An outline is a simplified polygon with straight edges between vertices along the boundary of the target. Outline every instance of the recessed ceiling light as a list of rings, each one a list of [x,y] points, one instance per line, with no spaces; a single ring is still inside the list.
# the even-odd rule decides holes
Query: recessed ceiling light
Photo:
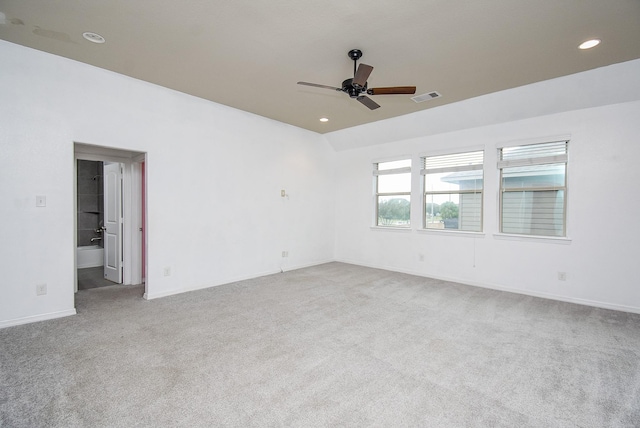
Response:
[[[592,39],[584,42],[579,45],[579,49],[585,50],[588,49],[592,48],[600,44],[602,40],[598,39]]]
[[[101,44],[106,42],[104,41],[106,41],[104,37],[96,33],[90,32],[85,32],[84,31],[83,36],[85,39],[94,43]]]
[[[325,117],[318,119],[322,122],[328,122],[329,120],[328,118]]]

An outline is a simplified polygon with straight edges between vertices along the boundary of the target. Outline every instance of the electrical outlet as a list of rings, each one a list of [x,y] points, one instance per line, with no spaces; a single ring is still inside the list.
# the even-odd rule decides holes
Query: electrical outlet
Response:
[[[418,257],[419,262],[424,262],[424,254],[419,254]]]
[[[164,270],[164,276],[170,276],[171,274],[171,268],[169,267],[165,267]]]
[[[283,188],[281,191],[281,197],[285,197],[286,196],[286,192]]]
[[[566,272],[558,272],[558,280],[562,281],[566,281],[567,277],[567,276]]]
[[[36,285],[36,295],[40,296],[41,295],[46,295],[47,293],[47,285],[46,283],[44,284],[40,284]]]
[[[282,257],[284,258],[288,257],[288,251],[282,251]]]
[[[38,195],[37,197],[36,195],[36,207],[46,207],[46,196],[42,195]]]

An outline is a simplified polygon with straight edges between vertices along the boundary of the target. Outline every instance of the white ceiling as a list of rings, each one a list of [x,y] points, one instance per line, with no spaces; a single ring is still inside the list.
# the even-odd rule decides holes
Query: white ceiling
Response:
[[[402,0],[328,0],[321,2],[294,0],[177,1],[155,0],[0,0],[0,39],[59,55],[320,133],[324,133],[402,115],[490,93],[629,60],[640,58],[640,0]],[[417,95],[438,90],[443,98],[416,104],[407,95],[373,96],[382,107],[373,112],[343,93],[296,85],[297,80],[336,86],[353,74],[353,64],[346,53],[355,47],[364,51],[362,62],[375,66],[368,82],[370,87],[416,85]],[[577,50],[577,44],[593,37],[602,39],[602,45],[588,51]],[[105,44],[93,44],[81,36],[87,30],[105,37]],[[331,119],[326,123],[318,122],[321,116]]]

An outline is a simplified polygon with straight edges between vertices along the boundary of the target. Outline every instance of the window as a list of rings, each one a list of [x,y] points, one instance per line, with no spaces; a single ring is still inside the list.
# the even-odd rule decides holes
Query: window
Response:
[[[499,150],[498,168],[500,169],[500,229],[501,233],[562,237],[566,236],[566,170],[568,158],[568,140],[547,143],[505,147]]]
[[[410,227],[410,203],[411,181],[411,159],[374,163],[374,174],[376,194],[376,226]]]
[[[424,177],[424,228],[429,229],[437,229],[471,231],[477,232],[482,231],[483,152],[483,151],[470,152],[444,155],[423,157],[421,173]]]

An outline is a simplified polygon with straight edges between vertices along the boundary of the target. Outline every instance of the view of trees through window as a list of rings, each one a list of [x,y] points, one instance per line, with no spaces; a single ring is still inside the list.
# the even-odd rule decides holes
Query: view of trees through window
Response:
[[[403,198],[394,197],[392,198],[380,198],[378,204],[378,221],[379,225],[395,225],[408,224],[410,219],[410,200]]]
[[[404,159],[404,160],[384,162],[374,164],[374,172],[376,191],[376,226],[410,227],[410,204],[411,182],[411,159]]]

